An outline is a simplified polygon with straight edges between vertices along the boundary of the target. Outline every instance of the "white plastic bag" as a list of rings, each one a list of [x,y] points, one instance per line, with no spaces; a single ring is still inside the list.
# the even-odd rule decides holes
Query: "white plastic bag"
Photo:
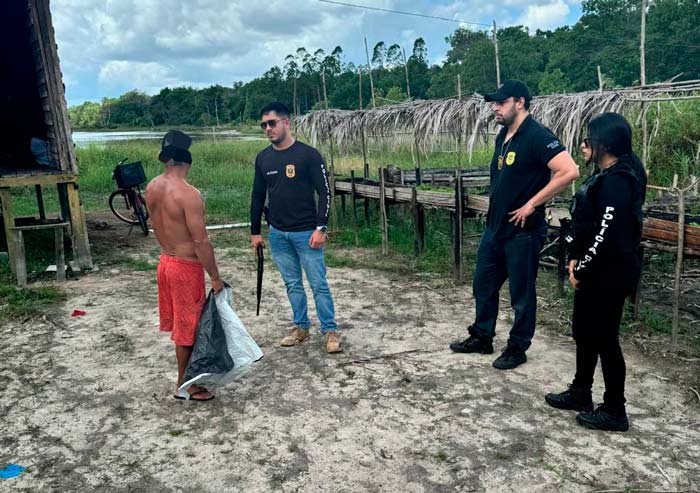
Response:
[[[246,372],[252,363],[262,358],[263,353],[247,331],[244,325],[232,307],[232,289],[226,284],[224,288],[219,294],[210,293],[202,313],[191,357],[186,370],[180,392],[194,384],[205,386],[224,385],[231,382]],[[222,344],[226,346],[224,352]]]

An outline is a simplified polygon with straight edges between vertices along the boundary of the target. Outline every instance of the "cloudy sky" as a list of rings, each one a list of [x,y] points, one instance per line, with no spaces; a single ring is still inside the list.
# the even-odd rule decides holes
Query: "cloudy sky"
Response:
[[[439,62],[444,58],[448,45],[443,39],[458,27],[458,23],[343,6],[314,0],[51,0],[51,7],[69,105],[119,95],[134,88],[152,94],[167,86],[205,87],[213,84],[230,85],[235,81],[247,81],[260,75],[273,65],[283,66],[285,56],[301,46],[312,52],[321,47],[328,53],[338,44],[343,48],[345,62],[365,63],[363,37],[367,37],[370,48],[380,40],[388,44],[399,43],[409,52],[416,37],[423,37],[426,41],[430,63]],[[576,22],[580,16],[580,0],[502,0],[490,3],[479,0],[344,0],[348,3],[418,13],[463,21],[489,24],[495,19],[499,26],[521,24],[533,29],[548,29]],[[471,29],[483,29],[483,26],[464,24]]]

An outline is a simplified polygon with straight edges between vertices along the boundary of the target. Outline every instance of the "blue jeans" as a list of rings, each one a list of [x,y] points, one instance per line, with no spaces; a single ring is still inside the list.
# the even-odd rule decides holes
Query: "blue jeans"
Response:
[[[313,250],[308,244],[313,231],[287,232],[270,227],[268,238],[270,244],[272,257],[278,268],[284,281],[288,297],[292,308],[294,324],[307,330],[311,325],[307,312],[307,299],[304,289],[302,278],[302,267],[312,290],[317,312],[321,325],[321,334],[337,330],[337,326],[335,320],[333,300],[327,282],[322,248]]]
[[[477,262],[473,282],[473,290],[476,303],[476,318],[474,323],[469,329],[470,334],[483,339],[490,340],[494,337],[499,305],[499,291],[506,279],[509,280],[511,306],[515,313],[513,324],[510,334],[509,342],[524,351],[528,349],[535,331],[536,313],[536,281],[539,263],[539,255],[546,233],[546,223],[540,229],[533,231],[522,231],[509,238],[497,239],[488,228],[483,234],[477,255]]]

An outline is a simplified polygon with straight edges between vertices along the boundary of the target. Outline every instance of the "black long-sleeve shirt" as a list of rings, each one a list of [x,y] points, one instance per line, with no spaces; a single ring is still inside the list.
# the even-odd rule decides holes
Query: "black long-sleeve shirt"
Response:
[[[289,148],[282,150],[275,150],[271,145],[259,153],[255,161],[255,173],[250,211],[251,233],[255,235],[260,234],[262,217],[266,196],[268,197],[268,221],[273,227],[282,231],[304,231],[327,225],[331,196],[325,163],[319,152],[309,145],[296,141]],[[318,208],[314,193],[318,193]]]
[[[639,186],[631,175],[618,173],[603,177],[593,200],[595,215],[595,227],[592,234],[576,239],[576,251],[573,257],[580,260],[574,270],[574,277],[581,281],[605,275],[609,268],[623,267],[625,257],[636,255],[640,241],[640,228],[635,209],[636,195],[644,192],[637,190]]]

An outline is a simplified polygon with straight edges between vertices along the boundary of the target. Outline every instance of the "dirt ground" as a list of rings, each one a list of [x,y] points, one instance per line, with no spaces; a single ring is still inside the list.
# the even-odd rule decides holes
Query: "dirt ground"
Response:
[[[544,393],[563,390],[573,377],[574,349],[571,339],[547,330],[538,331],[525,365],[506,373],[490,367],[495,356],[451,354],[447,343],[463,336],[474,311],[468,286],[455,286],[435,276],[400,276],[385,272],[344,268],[328,269],[346,352],[327,356],[317,333],[301,347],[283,349],[275,344],[289,327],[290,311],[280,276],[270,265],[266,273],[261,317],[255,317],[255,268],[251,254],[241,243],[217,250],[224,278],[233,286],[236,310],[266,355],[243,380],[218,390],[215,400],[205,403],[174,401],[175,360],[173,346],[167,335],[159,332],[155,272],[121,266],[117,261],[104,260],[99,271],[68,281],[69,298],[51,317],[3,326],[0,350],[0,465],[14,463],[29,467],[18,479],[0,480],[0,491],[235,491],[384,492],[519,491],[700,491],[700,403],[675,377],[671,365],[656,364],[626,344],[630,433],[617,434],[588,431],[576,425],[573,412],[556,411],[543,402]],[[119,227],[98,224],[90,233],[97,253],[113,249],[147,262],[155,261],[156,241],[141,239]],[[506,298],[498,326],[497,349],[505,343],[510,315]],[[601,374],[597,374],[594,401],[602,399]],[[88,312],[84,317],[70,317],[74,308]]]

